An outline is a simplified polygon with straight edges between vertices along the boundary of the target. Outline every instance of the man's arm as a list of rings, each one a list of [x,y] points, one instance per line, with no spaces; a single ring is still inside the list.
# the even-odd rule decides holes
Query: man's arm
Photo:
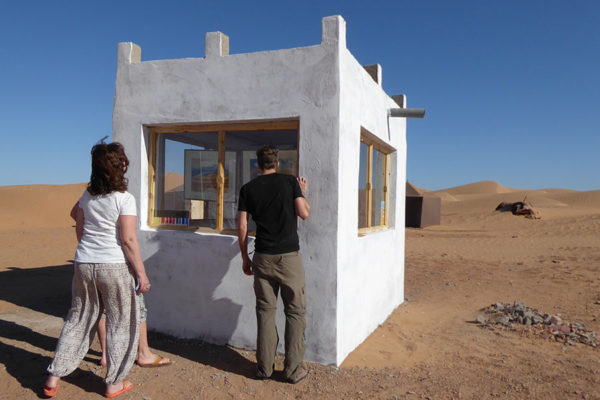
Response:
[[[238,240],[242,256],[243,262],[242,268],[244,273],[247,275],[253,275],[252,267],[252,263],[248,255],[247,245],[248,237],[248,213],[245,211],[238,211],[237,221],[238,225]]]
[[[298,177],[297,180],[301,190],[303,197],[299,197],[295,198],[294,202],[296,215],[305,220],[309,217],[310,211],[310,206],[306,198],[308,190],[308,181],[303,177]]]

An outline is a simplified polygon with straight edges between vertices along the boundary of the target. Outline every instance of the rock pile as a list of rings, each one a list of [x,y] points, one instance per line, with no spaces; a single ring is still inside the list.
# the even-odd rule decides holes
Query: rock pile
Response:
[[[539,311],[526,306],[523,302],[516,300],[513,304],[507,303],[496,303],[480,310],[486,314],[486,316],[479,314],[476,319],[477,324],[485,328],[493,328],[496,326],[502,326],[511,329],[515,329],[515,325],[530,327],[532,331],[545,339],[552,339],[558,342],[562,342],[566,345],[574,345],[577,343],[585,344],[597,349],[600,345],[600,341],[595,332],[587,329],[582,323],[572,323],[562,319],[560,314],[553,315],[542,313]]]

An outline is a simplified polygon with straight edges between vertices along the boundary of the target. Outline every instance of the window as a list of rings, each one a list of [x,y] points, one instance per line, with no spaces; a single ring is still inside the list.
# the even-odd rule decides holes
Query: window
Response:
[[[297,175],[298,165],[298,120],[277,121],[200,125],[160,126],[149,126],[151,146],[149,176],[150,193],[149,204],[149,226],[233,233],[236,229],[237,205],[240,187],[258,175],[256,150],[266,144],[278,147],[280,166],[277,172]],[[255,225],[251,220],[249,230],[255,230]]]
[[[358,230],[360,235],[376,230],[386,228],[388,224],[388,210],[389,202],[388,193],[390,170],[390,156],[395,150],[375,136],[362,128],[361,132],[360,151],[358,193]]]

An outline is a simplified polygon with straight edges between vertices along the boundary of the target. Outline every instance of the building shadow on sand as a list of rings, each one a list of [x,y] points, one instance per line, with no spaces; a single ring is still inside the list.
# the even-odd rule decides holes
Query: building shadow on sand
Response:
[[[10,267],[5,271],[0,272],[0,299],[13,304],[39,312],[63,318],[69,310],[71,298],[71,285],[73,273],[72,263],[63,265],[26,269]]]
[[[13,345],[0,340],[0,364],[4,365],[7,373],[12,376],[22,387],[30,390],[40,398],[46,398],[43,393],[43,385],[46,379],[45,371],[52,360],[51,356],[47,356],[22,348],[30,346]],[[13,322],[0,319],[0,339],[13,339],[22,342],[26,342],[47,351],[53,351],[56,344],[56,338],[41,334]],[[63,379],[89,393],[104,393],[105,387],[103,379],[90,370],[86,371],[80,367],[71,374]],[[95,363],[95,361],[86,357],[86,361]]]
[[[73,272],[72,264],[26,269],[12,267],[0,273],[0,300],[41,313],[61,318],[66,316],[70,307],[71,297],[71,284]],[[170,353],[220,370],[250,378],[254,376],[256,366],[254,362],[227,346],[210,344],[198,339],[179,339],[169,335],[150,331],[149,336],[150,346],[156,350]],[[42,375],[51,361],[51,357],[47,357],[0,341],[0,363],[5,365],[8,373],[24,386],[39,394],[40,386],[45,378]],[[39,321],[34,325],[34,329],[3,319],[0,314],[0,338],[25,342],[46,352],[53,352],[58,338],[46,335],[35,330],[35,326],[39,326]],[[94,375],[95,379],[82,379],[79,375],[90,375],[79,368],[75,373],[65,379],[89,392],[103,393],[104,385],[100,378]],[[99,352],[90,349],[89,354],[99,357]],[[96,362],[98,360],[89,357],[85,361]]]

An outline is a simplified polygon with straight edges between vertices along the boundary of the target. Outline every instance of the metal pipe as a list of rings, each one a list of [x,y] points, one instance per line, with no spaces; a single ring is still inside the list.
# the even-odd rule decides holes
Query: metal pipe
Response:
[[[425,114],[425,109],[403,108],[392,108],[388,110],[388,116],[392,117],[415,118],[424,118]]]

